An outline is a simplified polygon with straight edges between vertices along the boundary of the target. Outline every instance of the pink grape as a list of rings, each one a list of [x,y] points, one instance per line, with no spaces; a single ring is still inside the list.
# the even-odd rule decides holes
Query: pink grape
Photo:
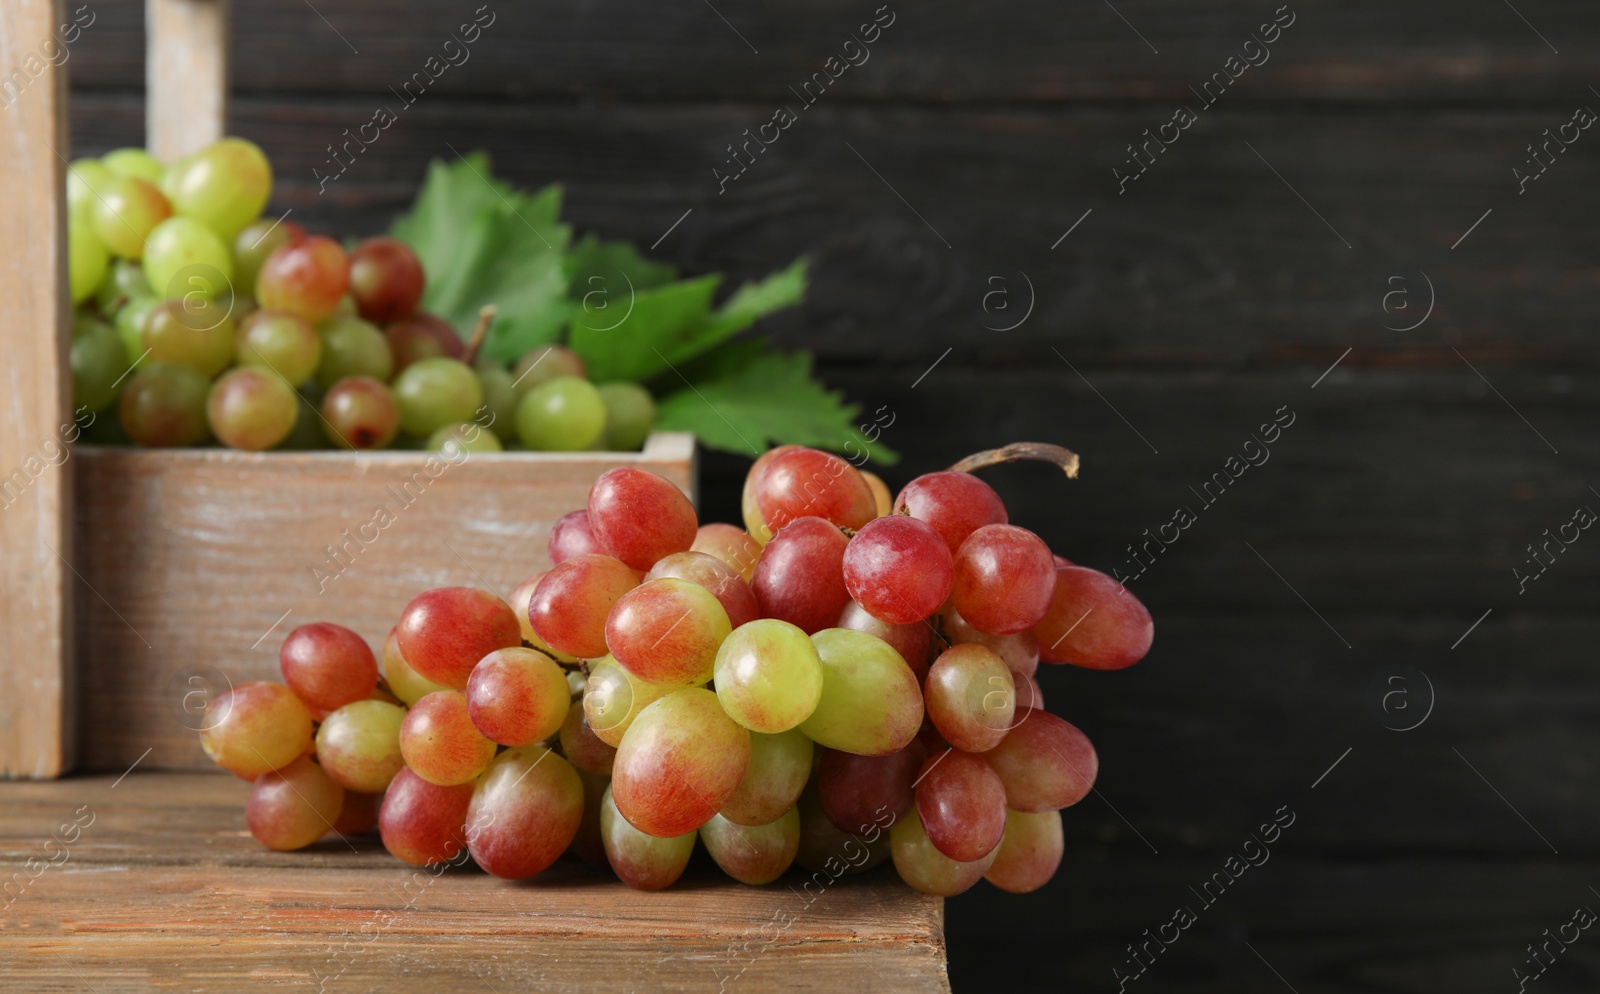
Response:
[[[967,752],[984,752],[995,747],[1005,737],[1013,722],[1017,696],[1014,677],[999,656],[982,645],[961,643],[943,652],[931,667],[923,690],[928,717],[952,746]]]
[[[606,859],[624,884],[636,890],[660,890],[677,881],[687,867],[698,835],[697,830],[691,829],[677,836],[663,838],[644,833],[623,817],[617,807],[613,789],[607,787],[600,811],[600,828]]]
[[[583,817],[584,801],[583,786],[576,770],[562,757],[539,745],[511,748],[496,757],[474,787],[466,818],[469,851],[479,866],[492,875],[508,879],[525,879],[545,870],[569,847],[576,835]]]
[[[698,527],[693,505],[677,486],[659,475],[631,467],[618,467],[601,474],[589,493],[587,509],[592,532],[609,553],[636,570],[647,571],[663,556],[688,550],[694,541]]]
[[[734,525],[723,523],[709,523],[699,527],[691,551],[708,553],[731,567],[748,583],[752,579],[762,546],[747,532]]]
[[[470,783],[451,786],[441,786],[428,782],[409,769],[402,769],[385,793],[379,812],[379,829],[384,846],[393,856],[410,865],[423,866],[454,859],[467,845],[466,820],[474,789]]]
[[[737,789],[721,806],[719,814],[730,821],[742,825],[765,825],[775,820],[796,803],[813,771],[813,743],[796,729],[773,735],[751,733],[751,759]]]
[[[894,825],[890,834],[892,854],[897,871],[904,882],[920,892],[937,896],[954,896],[971,888],[986,874],[998,857],[998,846],[975,862],[961,862],[951,859],[934,846],[917,813],[914,809]]]
[[[580,555],[561,563],[545,574],[534,589],[529,602],[528,615],[533,632],[555,650],[579,658],[592,659],[607,655],[606,623],[613,606],[627,593],[640,584],[640,573],[611,556]]]
[[[747,769],[751,753],[750,733],[726,716],[712,691],[685,687],[647,706],[624,735],[614,764],[612,787],[618,810],[637,829],[658,837],[678,837],[703,825],[736,791]]]
[[[904,487],[894,501],[895,511],[904,511],[914,518],[926,521],[944,540],[953,557],[964,542],[976,528],[991,524],[1006,524],[1009,520],[1004,503],[996,492],[985,482],[969,473],[942,471],[919,476]]]
[[[349,628],[328,622],[317,622],[297,627],[285,639],[280,650],[280,664],[286,684],[311,708],[329,712],[351,702],[363,700],[372,694],[378,679],[377,660],[365,640]]]
[[[465,688],[472,669],[484,656],[497,649],[519,646],[521,641],[520,627],[509,606],[492,593],[469,587],[442,587],[427,591],[412,599],[401,614],[397,633],[398,645],[406,660],[418,674],[434,682],[455,688]]]
[[[836,526],[818,517],[804,517],[788,523],[763,550],[752,582],[763,616],[789,622],[811,634],[833,625],[850,599],[844,580],[842,562],[848,541]]]
[[[1098,771],[1098,759],[1092,743],[1083,732],[1064,720],[1043,711],[1030,709],[1015,716],[1015,725],[998,746],[982,755],[1003,782],[1008,807],[1032,813],[1064,808],[1075,804],[1091,791]]]
[[[361,316],[371,322],[382,324],[410,314],[420,302],[424,287],[424,273],[417,255],[404,243],[390,237],[377,236],[364,239],[351,253],[349,259],[349,289]]]
[[[1053,558],[1046,544],[1030,531],[1007,524],[991,524],[977,529],[967,538],[955,556],[951,596],[953,606],[975,629],[992,634],[1005,635],[1026,631],[1043,618],[1050,605],[1056,579]]]
[[[776,532],[801,517],[818,517],[844,528],[859,529],[876,516],[876,504],[870,488],[857,470],[840,456],[808,448],[800,448],[783,453],[767,465],[758,482],[755,497],[762,520]]]
[[[799,811],[792,806],[779,818],[766,825],[746,826],[731,821],[720,815],[714,815],[700,830],[700,837],[708,852],[723,871],[740,882],[751,885],[762,885],[777,879],[791,866],[799,847],[801,832]]]
[[[349,287],[349,261],[342,247],[332,239],[322,236],[309,236],[303,239],[285,244],[273,252],[262,266],[254,290],[254,296],[262,308],[288,311],[315,325],[332,315]]]
[[[495,743],[483,736],[474,725],[469,714],[466,695],[458,690],[433,692],[418,701],[407,713],[401,727],[399,741],[407,767],[428,781],[443,786],[450,786],[469,782],[483,772],[495,755]]]
[[[529,609],[533,593],[546,573],[541,571],[523,581],[514,588],[508,602],[517,616],[522,639],[561,663],[568,664],[576,662],[576,657],[558,651],[549,646],[533,629],[529,617]]]
[[[984,646],[999,656],[1011,670],[1022,672],[1030,676],[1036,672],[1040,659],[1040,643],[1034,631],[1030,630],[1002,636],[979,631],[969,623],[956,611],[952,609],[944,614],[942,619],[943,629],[953,644],[976,644]]]
[[[1028,893],[1041,887],[1053,877],[1061,862],[1064,850],[1062,819],[1059,811],[1030,813],[1011,810],[1007,814],[1005,832],[993,862],[985,876],[988,881],[1003,890],[1013,893]]]
[[[356,450],[384,449],[395,439],[400,427],[399,409],[389,387],[371,376],[353,375],[341,378],[330,386],[324,396],[320,407],[323,433],[336,446]]]
[[[863,755],[883,755],[900,750],[913,740],[920,728],[924,715],[922,693],[910,668],[888,644],[869,634],[834,627],[811,636],[823,667],[823,691],[814,712],[798,728],[814,741],[823,746]]]
[[[224,769],[249,779],[286,766],[305,753],[311,744],[312,718],[306,706],[286,685],[253,681],[236,686],[210,701],[201,735],[201,745],[207,756]]]
[[[325,775],[320,767],[308,757],[303,756],[279,770],[264,773],[253,782],[246,805],[246,823],[252,835],[267,848],[278,850],[295,850],[310,845],[332,829],[344,804],[345,791]]]
[[[381,793],[405,765],[398,738],[407,711],[398,705],[379,700],[361,700],[344,705],[327,716],[318,728],[315,739],[317,762],[332,780],[348,790],[364,793]]]
[[[598,737],[589,725],[584,710],[580,707],[571,707],[558,735],[563,755],[581,772],[610,778],[616,753],[615,748]]]
[[[758,545],[763,546],[773,538],[773,530],[768,527],[762,516],[757,500],[757,495],[766,470],[774,460],[789,452],[797,450],[800,446],[789,444],[775,447],[756,458],[746,476],[741,493],[741,514],[748,533]]]
[[[449,323],[434,315],[420,311],[406,317],[389,322],[383,329],[383,334],[393,359],[393,370],[396,374],[416,362],[427,358],[440,357],[460,359],[466,350],[457,332]]]
[[[382,650],[382,668],[385,681],[396,696],[408,706],[414,704],[423,697],[435,691],[451,689],[426,679],[416,672],[405,660],[399,648],[396,628],[392,628],[384,643]]]
[[[848,543],[842,559],[844,582],[852,598],[875,617],[894,624],[918,623],[935,612],[951,593],[952,557],[939,534],[926,523],[902,514],[870,520]]]
[[[1147,609],[1126,587],[1107,575],[1088,568],[1071,566],[1057,569],[1054,592],[1047,611],[1034,629],[1041,646],[1041,658],[1051,663],[1070,663],[1087,668],[1105,670],[1126,668],[1143,659],[1153,642],[1153,622]]]
[[[668,685],[703,684],[710,680],[718,649],[731,630],[727,614],[712,592],[687,580],[666,577],[648,580],[622,596],[612,608],[605,624],[605,642],[613,657],[634,675],[649,682]]]
[[[670,554],[658,561],[645,575],[645,582],[662,577],[673,577],[695,583],[711,592],[722,605],[728,616],[731,627],[735,629],[760,617],[760,609],[755,595],[748,582],[734,569],[711,555],[693,551]]]
[[[469,675],[466,691],[467,708],[473,724],[483,736],[500,745],[523,746],[549,739],[558,733],[566,719],[570,704],[570,693],[564,672],[552,659],[538,651],[518,646],[495,650],[482,658]]]
[[[912,670],[920,684],[928,673],[930,649],[933,643],[934,630],[925,620],[903,625],[892,624],[874,616],[854,600],[846,604],[835,626],[860,631],[876,636],[885,641],[898,652]]]
[[[548,555],[553,566],[579,555],[606,553],[590,528],[587,511],[581,509],[569,513],[558,519],[552,527],[548,541]]]
[[[874,825],[882,826],[903,816],[914,804],[913,783],[920,770],[926,754],[920,743],[914,741],[901,750],[881,756],[861,756],[833,750],[826,751],[817,770],[818,798],[828,819],[842,831],[852,834],[864,834]]]
[[[916,809],[924,830],[940,852],[957,862],[973,862],[993,853],[1003,836],[1007,807],[1006,789],[999,776],[982,757],[954,749],[928,758],[919,774],[915,790]]]

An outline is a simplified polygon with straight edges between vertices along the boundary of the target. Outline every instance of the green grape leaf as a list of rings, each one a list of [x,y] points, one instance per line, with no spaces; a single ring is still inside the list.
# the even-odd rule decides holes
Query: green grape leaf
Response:
[[[668,283],[678,278],[677,267],[644,259],[632,244],[625,242],[603,242],[591,233],[572,246],[566,257],[565,268],[569,282],[568,294],[574,301],[580,301],[597,289],[596,278],[604,282],[604,291],[614,294],[627,287],[635,291],[649,289]],[[621,287],[609,285],[614,281],[620,283]]]

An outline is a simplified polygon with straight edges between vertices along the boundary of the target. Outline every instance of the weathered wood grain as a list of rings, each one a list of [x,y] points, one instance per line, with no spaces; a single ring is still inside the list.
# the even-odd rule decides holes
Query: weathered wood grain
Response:
[[[260,454],[211,449],[165,451],[83,448],[78,450],[78,567],[88,588],[78,618],[83,756],[92,769],[122,768],[148,750],[151,767],[205,767],[194,731],[202,699],[244,679],[278,679],[277,648],[292,627],[315,620],[335,621],[359,631],[377,650],[408,600],[428,587],[475,585],[507,596],[522,579],[549,567],[545,542],[555,519],[584,505],[593,478],[616,465],[634,465],[659,473],[694,495],[693,437],[658,432],[640,453],[536,453],[468,454],[452,463],[421,452]]]
[[[147,101],[146,126],[148,150],[167,163],[202,148],[226,134],[229,81],[231,0],[146,0],[146,34],[145,71]]]
[[[6,0],[0,3],[0,72],[5,73],[0,144],[0,222],[0,300],[4,307],[0,331],[0,588],[0,777],[52,777],[72,766],[72,579],[69,563],[74,553],[70,526],[73,470],[66,447],[78,434],[70,409],[71,380],[68,363],[70,306],[66,262],[64,186],[67,85],[59,12],[52,0]]]
[[[0,785],[0,866],[14,885],[18,871],[29,881],[0,916],[0,980],[18,989],[128,991],[235,988],[263,983],[319,986],[324,991],[418,988],[443,991],[530,990],[737,992],[874,990],[946,992],[941,900],[916,894],[886,870],[832,884],[813,904],[798,896],[799,876],[762,888],[744,887],[701,868],[668,892],[640,894],[582,863],[564,861],[530,882],[511,883],[470,870],[418,871],[391,858],[374,836],[324,841],[303,853],[269,853],[248,836],[243,817],[244,784],[220,776],[134,773],[117,785],[114,777]],[[760,930],[779,913],[794,918],[787,930]],[[32,876],[26,859],[59,863]]]

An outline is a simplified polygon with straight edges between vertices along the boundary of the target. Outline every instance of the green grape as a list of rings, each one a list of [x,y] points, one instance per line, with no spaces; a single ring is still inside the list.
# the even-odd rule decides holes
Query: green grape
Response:
[[[399,649],[396,629],[391,629],[382,648],[382,672],[385,680],[394,694],[409,706],[414,704],[432,692],[451,689],[443,685],[435,683],[421,676],[407,663]]]
[[[635,383],[618,382],[600,385],[597,389],[604,403],[606,414],[605,428],[603,434],[606,449],[612,451],[634,451],[640,449],[655,423],[656,408],[649,392]]]
[[[954,896],[970,888],[989,871],[996,860],[999,850],[998,845],[985,856],[973,862],[960,862],[947,857],[934,846],[923,826],[917,810],[913,808],[890,829],[890,841],[892,857],[902,881],[920,892],[938,896]]]
[[[821,698],[824,684],[822,664],[815,645],[801,628],[777,619],[758,619],[740,626],[722,642],[715,659],[714,680],[718,697],[730,717],[753,731],[772,734],[795,728],[811,716]]]
[[[645,708],[678,688],[672,686],[653,684],[636,677],[608,655],[591,662],[582,704],[591,729],[600,740],[613,747],[619,746],[624,735]]]
[[[118,405],[119,420],[130,438],[139,444],[156,447],[193,445],[205,440],[208,434],[206,402],[210,384],[206,376],[190,366],[152,361],[133,373],[124,384]]]
[[[415,436],[426,437],[442,427],[471,420],[483,402],[483,389],[477,374],[462,361],[436,355],[411,363],[396,377],[393,387],[396,401],[400,410],[402,431]]]
[[[276,446],[290,434],[297,416],[297,394],[285,381],[269,370],[245,365],[230,371],[215,381],[209,393],[207,404],[208,421],[215,436],[229,447],[251,451],[260,451]]]
[[[89,210],[95,233],[108,250],[123,258],[138,259],[144,255],[147,239],[154,228],[172,215],[171,206],[155,185],[146,180],[133,177],[116,176],[101,185]]]
[[[342,787],[364,793],[379,793],[385,790],[404,765],[399,743],[400,729],[406,713],[404,708],[383,700],[366,699],[347,704],[335,710],[324,719],[315,736],[317,761],[328,776]]]
[[[170,184],[172,204],[177,214],[195,219],[230,241],[250,222],[260,215],[270,196],[273,176],[269,162],[259,147],[245,139],[229,137],[214,143],[172,169],[177,175]]]
[[[312,325],[295,315],[281,311],[257,310],[240,322],[235,337],[236,353],[240,365],[261,366],[272,370],[292,385],[304,384],[316,371],[322,356],[322,339]]]
[[[264,218],[246,225],[235,238],[233,246],[237,284],[248,294],[253,296],[261,268],[269,256],[279,247],[304,236],[304,229],[296,222],[282,222],[272,219]]]
[[[722,817],[736,824],[751,826],[769,824],[795,805],[805,787],[812,772],[814,751],[813,743],[796,729],[775,735],[751,733],[751,761],[737,789],[718,811]]]
[[[503,447],[497,436],[490,431],[473,422],[462,422],[441,427],[427,439],[426,448],[430,451],[444,451],[447,445],[454,447],[451,454],[462,451],[472,453],[497,452],[502,451]]]
[[[835,628],[822,630],[811,636],[823,668],[823,690],[814,712],[798,728],[819,745],[859,755],[885,755],[902,749],[916,736],[924,716],[923,700],[915,675],[895,650],[876,636],[853,630]]]
[[[164,303],[161,298],[153,296],[132,297],[118,312],[115,321],[115,327],[127,353],[130,365],[137,366],[144,361],[146,350],[142,334],[151,314]]]
[[[519,437],[529,449],[546,451],[583,451],[603,436],[606,416],[605,404],[597,389],[586,381],[575,377],[564,376],[547,381],[524,395],[518,406],[516,420]]]
[[[176,216],[161,222],[147,236],[144,248],[144,267],[147,281],[156,294],[170,298],[198,296],[219,297],[232,292],[233,258],[226,244],[208,228],[191,218]]]
[[[96,291],[96,303],[100,310],[109,316],[120,312],[120,308],[127,302],[138,298],[151,296],[151,290],[144,276],[143,270],[139,263],[128,259],[116,259],[110,264],[106,275]]]
[[[102,184],[110,181],[115,175],[101,160],[85,158],[76,160],[67,169],[66,183],[69,219],[87,220],[89,210],[96,197],[96,192]]]
[[[186,170],[199,153],[193,153],[179,157],[166,168],[158,184],[166,198],[172,203],[177,193]]]
[[[379,329],[358,317],[342,315],[332,317],[317,326],[322,341],[322,355],[315,374],[318,385],[325,389],[337,381],[349,376],[362,375],[384,382],[388,381],[393,369],[393,360],[387,341]]]
[[[73,378],[74,403],[93,412],[103,411],[115,400],[117,388],[128,369],[128,359],[121,338],[112,327],[102,322],[96,322],[73,337],[70,360]]]
[[[794,861],[800,842],[800,818],[798,809],[792,806],[774,822],[757,826],[745,826],[716,815],[700,828],[700,837],[713,859],[723,871],[741,883],[756,885],[769,883],[781,876]]]
[[[116,149],[102,156],[100,162],[112,173],[119,176],[136,177],[158,186],[167,170],[157,159],[145,150],[137,147],[125,147]]]
[[[105,276],[109,262],[107,250],[87,221],[71,220],[68,226],[70,296],[75,305],[91,297]]]
[[[507,443],[518,441],[516,426],[516,413],[519,396],[512,384],[512,376],[501,364],[486,359],[479,359],[477,370],[483,389],[485,414],[482,419],[500,440]]]
[[[198,313],[189,311],[184,300],[167,300],[151,312],[144,323],[142,342],[151,359],[158,362],[178,363],[193,367],[209,378],[216,376],[233,363],[235,330],[232,319],[225,314],[206,313],[217,308],[205,307]]]

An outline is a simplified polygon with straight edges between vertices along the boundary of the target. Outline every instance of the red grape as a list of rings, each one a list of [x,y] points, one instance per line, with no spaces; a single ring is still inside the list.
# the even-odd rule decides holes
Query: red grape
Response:
[[[1105,670],[1125,668],[1143,659],[1153,642],[1153,622],[1147,609],[1125,586],[1105,574],[1084,567],[1070,566],[1056,569],[1056,586],[1047,612],[1034,628],[1039,640],[1041,658],[1051,663],[1070,663],[1087,668]]]
[[[800,843],[801,829],[799,811],[792,806],[774,822],[758,826],[744,826],[715,814],[700,830],[700,837],[708,852],[723,871],[741,883],[756,885],[769,883],[781,876],[793,862]]]
[[[397,704],[371,698],[350,703],[328,714],[319,727],[315,738],[317,762],[332,780],[348,790],[366,793],[381,793],[405,765],[398,737],[407,711]]]
[[[993,635],[980,631],[965,620],[958,611],[951,609],[944,613],[942,621],[944,632],[954,644],[976,644],[984,646],[999,656],[1011,670],[1031,675],[1036,671],[1040,660],[1040,643],[1034,631],[1030,630],[1008,635]]]
[[[903,658],[921,683],[928,673],[930,649],[933,643],[934,629],[925,621],[902,625],[892,624],[874,616],[854,600],[847,603],[836,623],[837,627],[861,631],[876,636],[891,645]]]
[[[467,846],[466,820],[474,789],[470,783],[451,786],[441,786],[428,782],[409,769],[402,769],[385,793],[379,812],[379,827],[383,843],[391,854],[409,865],[422,866],[453,859]]]
[[[583,817],[584,803],[583,785],[575,769],[563,758],[540,745],[509,749],[496,758],[474,787],[467,814],[468,846],[474,860],[489,874],[508,879],[523,879],[541,872],[557,859],[573,841]]]
[[[953,560],[941,537],[929,524],[903,514],[869,520],[848,543],[842,562],[844,580],[852,598],[874,616],[893,624],[917,623],[934,613],[950,594]]]
[[[378,675],[377,663],[371,648],[357,633],[343,626],[326,622],[318,622],[300,626],[290,633],[280,648],[280,664],[286,683],[310,708],[329,711],[368,697],[376,686]]]
[[[751,581],[762,547],[748,532],[733,525],[724,523],[711,523],[700,526],[690,551],[707,553],[719,559],[734,569],[747,583]]]
[[[736,628],[760,617],[760,608],[753,590],[734,568],[709,554],[690,551],[666,556],[656,563],[645,576],[645,582],[662,577],[672,577],[692,582],[710,591],[722,605],[728,616],[731,628]]]
[[[951,597],[952,605],[974,628],[997,636],[1022,632],[1038,622],[1049,608],[1055,582],[1055,570],[1051,553],[1045,543],[1028,530],[1005,524],[990,524],[977,529],[962,544],[955,557]]]
[[[611,774],[617,750],[598,737],[588,723],[583,707],[571,706],[559,734],[562,753],[579,771],[608,778]]]
[[[322,236],[309,236],[301,240],[285,244],[273,252],[262,266],[255,288],[255,297],[262,308],[289,311],[314,324],[331,316],[349,287],[349,261],[343,249],[335,240]]]
[[[953,749],[929,758],[924,764],[915,788],[916,809],[925,831],[935,847],[944,855],[959,862],[975,862],[994,852],[1004,833],[1007,808],[1006,788],[1000,778],[983,757]]]
[[[819,517],[843,528],[859,529],[876,516],[876,505],[870,487],[855,468],[839,456],[813,449],[799,448],[777,457],[767,466],[758,483],[755,496],[762,520],[775,531],[802,517]]]
[[[642,832],[622,816],[616,805],[614,791],[608,787],[602,799],[600,811],[600,832],[607,861],[622,882],[631,888],[639,890],[659,890],[671,885],[682,875],[692,855],[698,833],[694,828],[677,836],[658,837]]]
[[[803,517],[786,525],[763,550],[752,582],[763,616],[790,622],[810,634],[834,625],[850,598],[844,579],[842,561],[848,541],[836,526],[819,517]]]
[[[860,756],[835,750],[826,750],[817,771],[818,798],[828,819],[842,831],[852,834],[865,834],[874,824],[880,828],[904,815],[914,804],[913,783],[924,760],[925,753],[919,742],[914,742],[895,752],[880,756]]]
[[[751,755],[750,733],[725,715],[714,693],[701,688],[686,688],[674,692],[646,707],[624,735],[614,763],[612,789],[618,810],[635,828],[659,838],[678,837],[703,825],[735,793],[746,771]]]
[[[975,862],[959,862],[944,855],[932,842],[917,813],[914,809],[894,825],[890,835],[891,849],[896,869],[904,882],[920,892],[937,896],[952,896],[962,893],[977,883],[996,861],[999,846]]]
[[[466,350],[457,332],[446,321],[425,312],[418,312],[410,316],[388,323],[383,329],[383,334],[393,358],[393,372],[397,374],[409,366],[423,359],[439,357],[460,359]]]
[[[1016,703],[1015,680],[998,655],[981,645],[961,644],[946,650],[933,664],[926,680],[924,694],[928,717],[952,746],[967,752],[983,752],[998,745],[1012,725]]]
[[[382,449],[393,441],[400,427],[400,413],[392,392],[385,384],[370,376],[352,375],[338,380],[326,391],[321,406],[324,434],[336,445],[355,450]]]
[[[590,527],[587,510],[580,509],[564,515],[552,526],[547,545],[549,557],[553,566],[579,555],[606,554]]]
[[[332,831],[341,836],[360,835],[371,831],[377,827],[378,823],[379,808],[383,795],[375,793],[363,793],[346,789],[344,795],[344,802],[339,815],[334,821]]]
[[[205,726],[201,732],[201,744],[206,755],[223,768],[248,779],[285,766],[307,752],[311,744],[312,718],[306,706],[286,685],[253,681],[235,686],[212,700],[207,709]]]
[[[424,273],[419,259],[407,245],[395,239],[383,236],[375,236],[362,240],[351,253],[349,260],[349,290],[362,317],[371,322],[382,324],[410,314],[420,301],[424,286]]]
[[[772,539],[773,533],[764,520],[757,502],[757,493],[768,466],[779,457],[801,447],[787,443],[774,448],[756,458],[746,476],[741,493],[741,512],[749,537],[762,547]]]
[[[1050,880],[1062,860],[1064,843],[1060,811],[1029,813],[1012,810],[1007,812],[1006,829],[995,858],[984,878],[1001,889],[1013,893],[1027,893],[1038,889]]]
[[[693,505],[677,486],[659,475],[632,467],[617,467],[606,472],[597,479],[589,494],[587,510],[592,531],[601,544],[610,554],[636,570],[647,571],[663,556],[688,550],[695,540],[698,526]]]
[[[814,873],[827,873],[830,878],[864,872],[888,859],[890,855],[890,826],[893,820],[886,814],[867,831],[858,836],[843,832],[827,818],[818,799],[817,783],[815,777],[802,793],[796,806],[801,820],[801,842],[794,861]],[[916,817],[913,810],[908,817]]]
[[[436,683],[455,688],[465,688],[472,669],[483,657],[496,649],[520,646],[521,634],[517,618],[506,603],[493,594],[471,587],[443,587],[427,591],[413,599],[403,611],[398,625],[397,641],[404,658],[418,674]]]
[[[615,660],[640,679],[656,684],[705,684],[711,678],[718,649],[731,630],[727,614],[711,591],[687,580],[665,577],[648,580],[622,596],[612,608],[605,624],[605,642]]]
[[[1067,807],[1080,801],[1092,789],[1098,770],[1098,760],[1093,745],[1084,733],[1064,720],[1041,710],[1029,709],[1017,715],[1014,726],[998,746],[983,755],[1004,784],[1007,806],[1016,810],[1035,813]]]
[[[495,755],[497,746],[479,732],[470,716],[466,695],[458,690],[432,692],[420,700],[406,713],[399,735],[400,748],[407,767],[429,782],[445,786],[467,783],[483,772]]]
[[[926,474],[913,480],[903,488],[894,503],[895,511],[905,510],[910,516],[928,522],[945,541],[953,557],[971,533],[983,525],[1008,523],[1009,519],[1005,506],[997,493],[985,482],[969,473],[943,471]]]
[[[549,739],[560,731],[570,708],[570,693],[564,672],[552,659],[538,651],[518,646],[492,651],[472,669],[466,688],[467,708],[473,724],[483,736],[496,743],[509,746],[523,746]]]
[[[729,821],[744,825],[764,825],[775,820],[796,803],[812,772],[814,747],[811,741],[796,729],[772,735],[751,733],[751,760],[738,787],[717,812]]]
[[[277,850],[295,850],[310,845],[334,827],[344,803],[345,791],[326,776],[318,765],[308,757],[302,756],[280,770],[265,772],[252,783],[246,806],[246,823],[252,835],[266,847]]]

